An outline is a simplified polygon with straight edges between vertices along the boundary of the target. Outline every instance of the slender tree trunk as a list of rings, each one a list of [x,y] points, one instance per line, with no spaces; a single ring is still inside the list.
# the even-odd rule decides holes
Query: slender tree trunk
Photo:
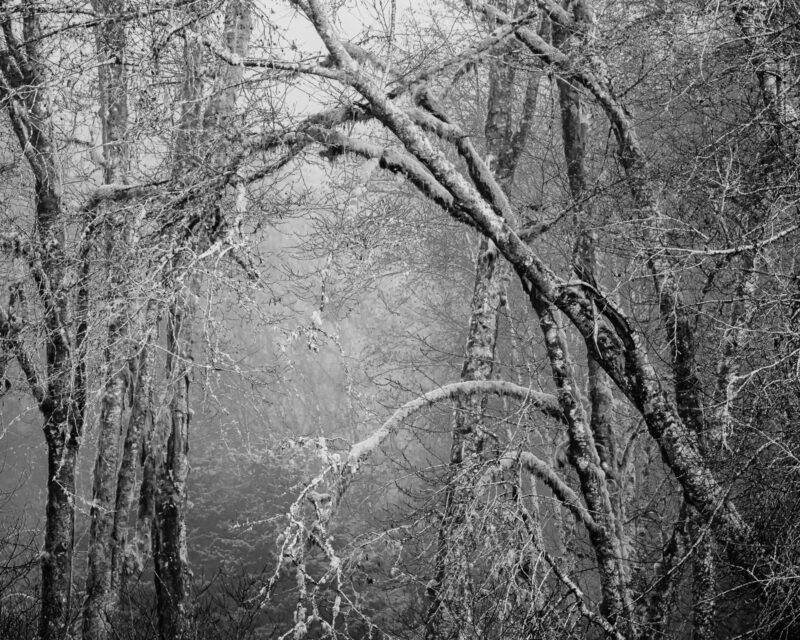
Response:
[[[188,273],[187,259],[182,253],[173,258],[171,287],[173,299],[167,312],[167,341],[166,384],[170,393],[167,440],[162,450],[162,444],[153,442],[153,519],[152,538],[159,635],[162,640],[181,640],[189,634],[189,590],[191,573],[188,565],[185,514],[187,501],[186,484],[189,470],[188,455],[189,427],[189,391],[191,371],[192,333],[196,291],[192,275]],[[181,92],[182,114],[175,144],[174,178],[178,184],[193,175],[198,139],[202,124],[202,45],[188,39],[184,47],[185,74]],[[192,284],[185,282],[186,276],[192,280]]]
[[[689,539],[689,532],[687,531],[689,506],[684,502],[670,538],[663,552],[661,561],[656,568],[656,578],[646,603],[645,621],[641,626],[641,640],[657,640],[665,637],[670,614],[673,610],[677,596],[678,587],[685,563],[687,546]]]
[[[693,561],[692,604],[693,623],[692,630],[692,640],[714,640],[716,636],[717,624],[716,625],[717,594],[716,563],[714,555],[715,547],[713,539],[709,531],[697,514],[693,514],[690,523],[690,534],[693,539],[694,553]]]
[[[445,510],[439,532],[434,577],[427,590],[426,639],[439,638],[446,627],[445,618],[449,617],[460,638],[476,637],[481,631],[475,622],[472,609],[475,601],[470,567],[469,548],[476,541],[471,533],[470,508],[474,495],[469,486],[474,464],[480,464],[485,453],[486,437],[483,424],[486,401],[485,396],[471,396],[456,402],[449,466],[449,479],[445,494]],[[494,243],[481,237],[476,260],[473,296],[471,301],[469,327],[461,376],[461,381],[490,380],[494,366],[499,322],[509,275],[508,267],[498,261],[499,255]],[[487,154],[492,160],[500,183],[508,189],[511,185],[521,151],[525,144],[535,110],[539,75],[531,73],[522,105],[519,123],[516,127],[510,111],[513,100],[514,67],[499,61],[491,66],[485,130]],[[443,592],[457,590],[455,596],[445,597]],[[454,543],[454,536],[465,538]],[[519,2],[519,10],[528,3]]]
[[[538,315],[559,400],[567,423],[569,442],[568,457],[578,476],[583,497],[590,513],[599,526],[588,532],[596,558],[600,576],[602,594],[601,611],[613,626],[622,613],[629,613],[628,591],[624,572],[619,564],[622,553],[621,543],[616,534],[615,518],[606,476],[602,469],[592,433],[587,423],[562,331],[555,317],[554,309],[543,301],[535,292],[529,291],[532,303]]]
[[[152,424],[155,352],[154,345],[158,320],[158,302],[151,300],[148,304],[144,320],[145,341],[137,358],[135,386],[132,395],[132,406],[127,428],[117,480],[112,536],[111,557],[111,591],[118,599],[124,589],[124,578],[133,568],[126,566],[128,535],[128,523],[136,487],[136,469],[140,460],[140,448],[149,424]],[[150,521],[146,524],[149,532]]]
[[[457,401],[449,463],[449,477],[445,497],[445,511],[439,533],[435,579],[428,589],[427,638],[439,637],[446,609],[458,629],[458,637],[468,637],[476,632],[472,618],[473,598],[468,555],[470,544],[474,542],[474,537],[470,535],[470,507],[474,494],[468,487],[473,471],[465,464],[471,462],[479,464],[484,443],[483,420],[486,398],[480,395]],[[497,252],[488,241],[482,239],[477,259],[469,328],[461,381],[490,380],[494,362],[500,308],[502,304],[505,279],[502,273],[498,273]],[[442,593],[449,574],[453,574],[458,584],[448,587],[460,591],[455,597],[443,598]],[[464,539],[454,544],[454,534]]]
[[[592,354],[588,354],[588,382],[591,408],[590,429],[584,436],[570,427],[570,458],[579,475],[587,504],[603,530],[603,535],[591,535],[601,575],[603,595],[601,611],[613,625],[624,612],[625,625],[633,625],[633,611],[628,588],[629,572],[625,531],[610,495],[613,478],[618,477],[617,443],[611,420],[613,401],[609,378]],[[596,233],[593,228],[595,217],[588,186],[588,169],[586,165],[586,147],[589,130],[586,110],[577,87],[560,77],[557,81],[561,114],[562,136],[568,179],[573,202],[576,238],[573,250],[572,265],[575,277],[597,288]],[[574,2],[569,6],[585,28],[576,35],[558,25],[553,30],[553,41],[563,50],[581,43],[593,27],[590,9],[582,2]],[[550,346],[551,364],[564,354],[566,344]],[[553,341],[559,333],[551,331]]]
[[[70,425],[71,420],[63,409],[52,412],[45,420],[45,431],[47,435],[48,457],[48,471],[46,517],[44,547],[41,558],[42,582],[42,597],[38,636],[43,640],[59,640],[66,636],[69,617],[72,585],[72,557],[74,538],[74,519],[75,475],[79,440],[75,436],[80,427],[77,423]]]
[[[119,442],[124,401],[128,380],[126,357],[128,326],[127,274],[126,269],[130,221],[116,214],[105,229],[106,239],[105,253],[109,268],[108,277],[110,291],[106,354],[106,378],[99,414],[97,449],[93,478],[92,500],[85,602],[83,612],[83,640],[101,640],[107,636],[110,612],[113,602],[111,569],[114,544],[113,534]],[[101,20],[96,30],[96,46],[99,58],[104,62],[99,68],[100,108],[103,142],[104,183],[125,182],[128,166],[125,136],[127,125],[127,81],[124,63],[126,44],[125,21],[117,18],[125,10],[122,0],[93,0],[93,8]]]
[[[111,562],[113,541],[111,535],[114,516],[115,481],[117,472],[118,442],[126,380],[124,372],[109,371],[110,377],[107,381],[102,398],[98,428],[98,450],[95,463],[93,484],[87,580],[83,624],[83,637],[88,640],[99,640],[106,637],[111,593]],[[121,332],[116,317],[109,328],[109,340],[121,340]],[[121,358],[108,355],[108,367],[119,367]],[[119,355],[118,345],[114,350]]]
[[[186,485],[189,472],[189,430],[190,424],[189,397],[192,355],[192,330],[196,293],[188,286],[180,293],[170,308],[167,329],[167,381],[172,387],[172,396],[169,406],[170,431],[162,463],[156,467],[154,546],[155,579],[158,608],[159,633],[161,638],[180,640],[187,637],[189,629],[189,593],[191,574],[188,564],[185,514],[187,497]]]
[[[33,177],[35,202],[34,251],[37,257],[28,264],[43,311],[46,350],[44,379],[40,379],[35,367],[24,358],[20,361],[44,420],[43,429],[48,452],[47,498],[44,546],[41,554],[42,598],[39,622],[40,640],[54,640],[64,637],[68,631],[72,578],[72,557],[74,537],[75,470],[85,414],[86,393],[83,349],[86,335],[87,289],[85,283],[78,287],[73,309],[71,288],[66,287],[68,267],[64,246],[65,236],[60,184],[48,94],[49,81],[40,57],[41,26],[35,3],[28,3],[20,13],[7,11],[0,19],[4,36],[4,46],[0,53],[0,96]],[[16,34],[21,32],[12,20],[20,16],[24,42],[19,41]],[[68,322],[72,311],[75,319],[74,325]]]
[[[169,408],[169,434],[164,455],[155,457],[154,491],[153,549],[160,637],[165,640],[182,639],[189,633],[189,591],[191,574],[187,557],[186,522],[187,482],[189,470],[190,388],[194,318],[200,287],[199,277],[192,274],[185,255],[177,255],[173,263],[174,283],[174,298],[168,313],[167,340],[168,346],[167,383],[173,387]],[[207,147],[203,157],[211,158],[212,164],[222,162],[230,151],[214,134],[230,133],[230,123],[234,114],[237,85],[242,76],[242,68],[220,63],[216,72],[217,84],[207,106],[203,108],[202,48],[199,42],[187,41],[185,48],[185,74],[181,98],[183,103],[181,121],[175,146],[175,180],[179,183],[188,175],[200,176],[204,168],[194,161],[198,150]],[[223,41],[227,49],[242,57],[247,55],[252,28],[250,3],[245,0],[229,0],[226,9]],[[228,226],[220,212],[217,193],[203,204],[202,219],[195,231],[192,249],[201,254],[208,247],[222,240]]]
[[[154,554],[155,508],[156,462],[158,452],[157,442],[161,440],[159,433],[162,429],[161,424],[162,420],[157,419],[154,407],[163,405],[162,401],[157,403],[151,394],[150,403],[150,420],[146,423],[141,442],[142,449],[141,454],[142,477],[139,489],[138,504],[133,552],[138,560],[138,570],[144,566],[144,559]],[[163,430],[168,432],[168,428],[164,426]]]
[[[759,84],[759,88],[767,113],[773,139],[788,154],[796,154],[800,140],[800,120],[797,107],[792,100],[794,81],[784,59],[785,54],[774,50],[770,41],[784,26],[780,16],[782,11],[777,7],[770,7],[771,3],[760,0],[729,0],[728,4],[732,10],[734,18],[740,27],[744,41],[751,51],[751,63]]]

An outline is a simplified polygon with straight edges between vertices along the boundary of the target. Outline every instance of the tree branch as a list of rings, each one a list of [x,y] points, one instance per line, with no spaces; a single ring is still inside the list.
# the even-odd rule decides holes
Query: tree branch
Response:
[[[478,394],[497,395],[512,398],[531,405],[549,417],[563,421],[563,415],[557,399],[552,395],[535,391],[510,382],[495,380],[485,381],[465,381],[450,384],[426,393],[402,406],[374,433],[351,447],[346,463],[351,473],[355,473],[363,460],[367,457],[392,433],[407,419],[416,413],[439,402]]]
[[[530,452],[505,452],[498,462],[502,468],[508,470],[517,465],[538,478],[548,487],[562,504],[573,513],[577,520],[583,524],[590,533],[595,534],[599,532],[599,526],[590,513],[582,503],[579,496],[557,473],[551,466]]]

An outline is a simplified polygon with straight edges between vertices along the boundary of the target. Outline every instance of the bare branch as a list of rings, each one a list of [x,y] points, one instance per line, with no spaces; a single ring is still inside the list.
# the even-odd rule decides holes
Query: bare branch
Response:
[[[503,469],[510,469],[518,465],[541,480],[545,485],[551,489],[556,497],[590,532],[594,533],[598,532],[598,525],[590,513],[582,503],[580,497],[558,474],[551,466],[530,452],[505,452],[498,462]]]
[[[183,28],[186,37],[200,43],[221,60],[232,66],[238,66],[246,68],[258,68],[311,75],[345,82],[343,75],[335,69],[319,64],[283,61],[266,58],[260,58],[241,56],[231,51],[215,39],[197,32],[189,28]]]
[[[673,247],[665,248],[664,251],[672,253],[682,253],[690,255],[717,256],[732,256],[751,251],[756,251],[775,243],[789,236],[800,229],[800,224],[795,224],[763,240],[757,242],[724,249],[689,249],[678,247]]]
[[[495,380],[485,381],[466,381],[450,384],[427,393],[409,402],[395,412],[380,428],[367,438],[352,446],[347,459],[347,465],[353,474],[362,461],[367,457],[392,433],[407,419],[421,410],[443,401],[478,394],[496,395],[513,398],[529,404],[543,412],[547,416],[562,420],[561,407],[554,396],[505,381]]]
[[[565,585],[575,598],[582,614],[588,619],[602,628],[608,636],[612,637],[616,640],[627,640],[625,636],[600,614],[592,610],[587,603],[587,599],[585,595],[578,585],[563,571],[556,560],[546,550],[542,550],[545,559],[552,569],[557,578]]]

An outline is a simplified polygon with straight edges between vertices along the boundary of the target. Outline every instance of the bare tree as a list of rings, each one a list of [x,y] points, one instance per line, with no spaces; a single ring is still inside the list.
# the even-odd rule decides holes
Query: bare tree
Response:
[[[42,610],[38,635],[44,639],[62,637],[68,620],[71,589],[74,518],[75,465],[84,427],[86,399],[85,354],[87,292],[85,283],[74,286],[71,276],[72,264],[66,248],[65,225],[67,218],[62,199],[62,186],[57,162],[49,93],[52,81],[41,46],[42,20],[37,6],[29,4],[12,10],[5,8],[3,19],[4,47],[2,53],[2,95],[11,124],[33,175],[35,204],[35,216],[30,234],[6,233],[3,238],[4,248],[27,263],[44,315],[46,354],[43,370],[39,370],[32,346],[25,343],[21,332],[22,288],[17,287],[2,318],[7,341],[27,379],[42,414],[44,434],[48,449],[48,490],[45,540],[42,555]],[[85,264],[78,267],[85,274]]]
[[[462,53],[388,85],[379,70],[390,68],[339,36],[329,6],[315,0],[295,4],[314,26],[330,54],[326,64],[301,70],[336,81],[356,92],[349,110],[330,111],[325,119],[312,117],[287,138],[322,144],[336,152],[377,159],[384,169],[401,174],[454,218],[478,230],[511,265],[537,316],[568,441],[568,458],[588,515],[580,520],[595,555],[601,606],[595,614],[577,583],[562,572],[560,576],[590,622],[617,637],[659,636],[674,608],[674,594],[680,587],[683,563],[693,557],[694,629],[698,637],[711,637],[717,620],[721,579],[744,581],[741,569],[767,583],[769,550],[757,540],[749,503],[731,500],[730,467],[721,464],[718,449],[732,429],[730,410],[749,375],[737,373],[757,285],[754,268],[760,249],[790,236],[797,228],[787,222],[783,205],[778,218],[784,229],[758,242],[741,241],[720,249],[675,247],[680,240],[655,162],[644,141],[648,128],[637,125],[612,73],[612,63],[600,57],[602,32],[588,3],[537,2],[528,10],[507,13],[497,4],[468,2],[471,13],[456,10],[446,18],[461,26],[476,17],[485,21],[485,37],[465,43]],[[538,242],[529,243],[530,232],[509,202],[508,185],[471,143],[466,124],[460,123],[433,97],[436,87],[459,79],[460,70],[510,46],[518,42],[530,55],[529,63],[557,75],[566,174],[575,229],[570,273],[566,276]],[[592,192],[588,147],[596,144],[585,115],[588,107],[604,115],[613,138],[625,210],[614,215],[635,230],[643,270],[653,289],[636,288],[600,266],[595,210],[609,205]],[[637,433],[627,419],[620,425],[618,407],[626,403],[638,413],[680,493],[668,502],[671,512],[661,524],[667,541],[657,554],[657,570],[650,574],[633,570],[640,515],[630,520],[631,497],[641,490],[629,464],[637,449]],[[730,323],[722,333],[724,349],[712,376],[704,375],[708,354],[701,344],[701,316],[692,309],[712,287],[720,266],[707,271],[705,289],[681,274],[687,255],[743,256]],[[786,135],[786,108],[776,117],[778,100],[764,41],[764,10],[739,3],[718,28],[741,24],[754,51],[762,103],[771,115],[770,136]],[[463,590],[451,590],[453,616],[467,628],[474,626],[470,605],[476,598],[468,571],[457,569]],[[487,370],[479,378],[490,376],[494,346],[494,324],[483,322],[479,341],[472,332],[469,356]],[[474,397],[470,422],[457,433],[451,465],[464,463],[463,444],[480,442],[481,401]],[[379,121],[395,144],[379,144],[336,127],[358,119]],[[571,359],[566,327],[580,335],[587,360],[588,402],[584,402],[581,380]],[[432,611],[440,611],[446,537],[440,537],[437,568],[431,587]],[[744,469],[774,442],[768,436],[760,447],[740,449]],[[498,304],[477,293],[475,307],[492,319]],[[644,297],[657,313],[643,322],[635,306]],[[315,502],[317,522],[329,522],[331,511]],[[644,18],[634,11],[624,17],[634,29]],[[724,549],[731,564],[720,568],[717,549]],[[447,491],[469,496],[459,479]],[[343,478],[353,470],[332,467],[334,477]],[[476,292],[492,278],[477,277]],[[552,25],[552,34],[539,28],[543,20]],[[712,19],[700,11],[696,19],[709,23]],[[546,220],[537,220],[533,228],[547,228]],[[441,630],[434,625],[428,634],[434,638]],[[753,228],[763,229],[763,217]]]

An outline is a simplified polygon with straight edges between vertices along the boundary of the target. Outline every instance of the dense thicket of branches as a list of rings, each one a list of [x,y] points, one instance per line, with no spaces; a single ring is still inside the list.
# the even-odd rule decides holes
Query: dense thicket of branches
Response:
[[[468,638],[794,638],[800,631],[797,411],[800,406],[800,268],[797,264],[800,12],[793,2],[751,0],[623,3],[582,0],[501,0],[428,3],[293,0],[271,6],[245,0],[55,3],[23,0],[0,3],[3,202],[0,259],[9,294],[0,307],[0,374],[5,438],[25,402],[35,407],[47,450],[44,486],[40,528],[29,534],[17,518],[0,529],[0,634],[43,638],[337,637]],[[91,465],[91,492],[79,481]],[[0,487],[20,490],[11,473]]]

